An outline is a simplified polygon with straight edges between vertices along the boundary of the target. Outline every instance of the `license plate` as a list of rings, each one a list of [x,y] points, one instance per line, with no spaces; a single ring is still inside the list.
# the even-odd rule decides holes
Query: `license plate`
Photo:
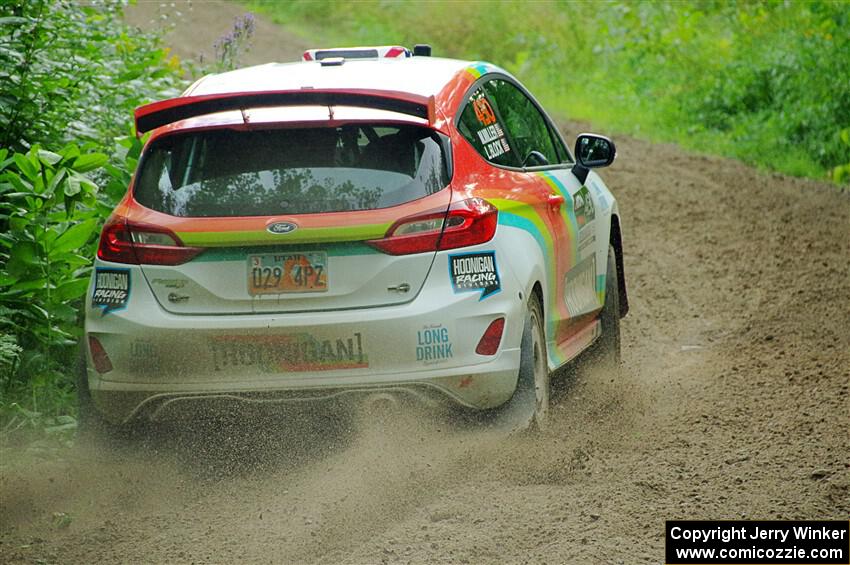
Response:
[[[326,292],[328,288],[327,254],[323,252],[306,252],[304,253],[291,253],[252,255],[248,257],[247,275],[248,281],[248,290],[251,295],[316,292]]]

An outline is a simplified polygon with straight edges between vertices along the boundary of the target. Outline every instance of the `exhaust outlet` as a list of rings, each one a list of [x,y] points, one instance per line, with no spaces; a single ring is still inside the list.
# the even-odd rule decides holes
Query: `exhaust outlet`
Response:
[[[399,401],[394,395],[384,392],[382,393],[375,393],[368,396],[364,404],[366,410],[370,413],[385,413],[395,410],[399,405]]]

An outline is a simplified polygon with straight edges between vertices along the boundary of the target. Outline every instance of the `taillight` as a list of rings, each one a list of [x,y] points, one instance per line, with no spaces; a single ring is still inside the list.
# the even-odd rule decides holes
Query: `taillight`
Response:
[[[447,212],[433,211],[400,219],[391,226],[383,239],[366,241],[368,244],[389,255],[400,255],[452,249],[480,244],[489,241],[494,236],[498,218],[498,211],[492,204],[480,198],[472,198],[452,204]]]
[[[476,348],[475,352],[480,355],[495,355],[498,350],[501,340],[505,324],[505,318],[499,318],[492,321],[482,336]]]
[[[187,262],[202,252],[203,248],[185,247],[178,236],[168,229],[150,225],[129,222],[124,218],[112,218],[107,222],[102,231],[98,251],[98,258],[105,261],[134,264],[166,265],[170,266],[179,265]]]
[[[446,218],[446,223],[440,240],[438,249],[443,250],[459,248],[484,243],[492,239],[496,230],[498,218],[498,211],[491,203],[479,198],[473,198],[458,203],[450,208]]]

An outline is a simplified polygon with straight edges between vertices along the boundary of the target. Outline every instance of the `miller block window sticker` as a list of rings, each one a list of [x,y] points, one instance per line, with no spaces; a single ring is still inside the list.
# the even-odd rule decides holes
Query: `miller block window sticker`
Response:
[[[476,134],[488,159],[493,160],[507,153],[511,150],[501,126],[496,119],[496,115],[486,97],[482,97],[471,100],[471,102],[476,118],[483,127],[477,130]]]
[[[488,159],[492,160],[510,151],[510,147],[507,142],[503,129],[497,122],[492,124],[477,131],[477,135],[484,149],[486,155]]]
[[[112,269],[96,268],[95,273],[94,287],[92,295],[92,308],[102,308],[103,315],[126,308],[129,299],[131,287],[131,275],[129,269]]]
[[[475,252],[453,255],[449,255],[449,272],[453,288],[455,293],[464,292],[473,292],[477,291],[481,293],[479,300],[483,300],[489,296],[499,292],[501,288],[500,280],[494,251],[487,252]]]

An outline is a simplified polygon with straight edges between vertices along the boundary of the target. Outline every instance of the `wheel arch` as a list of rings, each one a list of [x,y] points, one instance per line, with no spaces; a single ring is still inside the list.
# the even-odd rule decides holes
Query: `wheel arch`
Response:
[[[531,293],[537,296],[539,302],[541,307],[541,313],[543,316],[544,321],[545,319],[546,309],[546,305],[544,299],[541,281],[535,281],[531,289]]]
[[[623,262],[623,255],[622,236],[619,218],[616,214],[612,214],[611,218],[610,239],[610,244],[614,247],[615,252],[618,280],[619,300],[620,318],[625,317],[629,310],[629,306]]]

